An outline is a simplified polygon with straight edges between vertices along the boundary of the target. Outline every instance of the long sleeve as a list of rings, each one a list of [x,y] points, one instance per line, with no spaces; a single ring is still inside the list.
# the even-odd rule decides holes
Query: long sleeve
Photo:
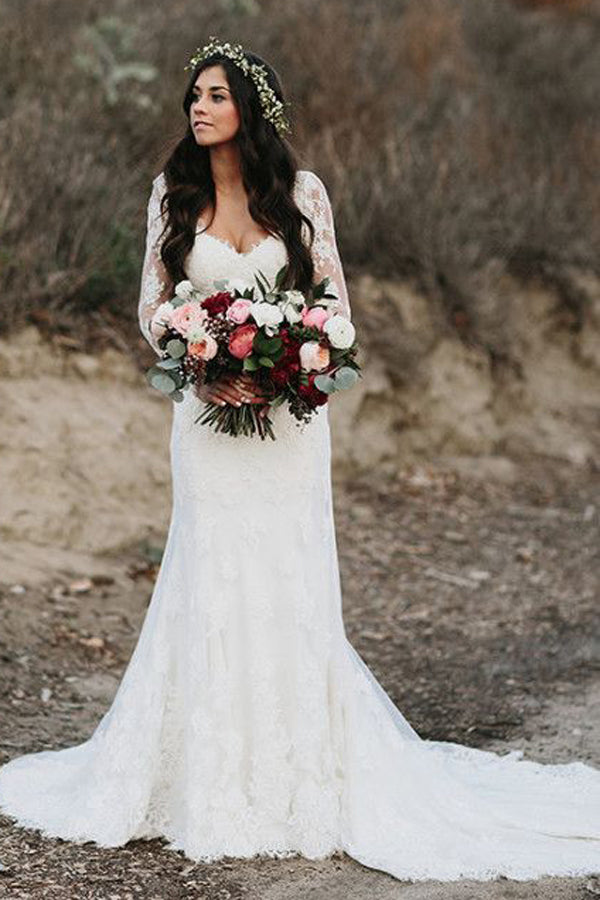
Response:
[[[160,239],[165,220],[161,216],[160,202],[166,188],[162,171],[154,180],[147,210],[147,230],[145,254],[142,268],[141,283],[138,305],[138,318],[141,332],[158,355],[162,355],[157,342],[150,328],[152,316],[160,304],[173,296],[173,285],[160,256]]]
[[[304,181],[302,193],[308,216],[314,225],[315,233],[312,249],[312,256],[315,269],[315,281],[320,281],[327,275],[330,279],[330,287],[339,299],[339,313],[351,320],[351,311],[346,282],[337,246],[332,208],[326,188],[320,178],[312,171],[304,170]]]

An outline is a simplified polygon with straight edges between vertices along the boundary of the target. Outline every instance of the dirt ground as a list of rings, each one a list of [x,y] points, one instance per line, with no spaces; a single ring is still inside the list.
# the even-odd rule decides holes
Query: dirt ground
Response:
[[[347,636],[404,714],[423,737],[451,740],[489,749],[521,748],[529,758],[558,762],[577,758],[600,766],[600,637],[598,595],[600,575],[600,474],[545,460],[511,464],[511,477],[490,477],[490,468],[473,459],[469,465],[441,462],[343,479],[334,477],[336,523]],[[23,752],[70,745],[86,739],[109,704],[132,651],[151,593],[161,548],[140,540],[117,552],[97,556],[91,578],[63,571],[45,582],[2,583],[0,591],[0,732],[1,762]],[[107,849],[42,838],[38,832],[16,828],[7,817],[0,817],[0,898],[185,900],[364,898],[368,900],[492,900],[583,900],[600,894],[600,878],[543,879],[525,884],[511,881],[407,884],[364,866],[342,854],[323,861],[255,859],[198,864],[164,847],[161,840],[130,842],[125,848]]]

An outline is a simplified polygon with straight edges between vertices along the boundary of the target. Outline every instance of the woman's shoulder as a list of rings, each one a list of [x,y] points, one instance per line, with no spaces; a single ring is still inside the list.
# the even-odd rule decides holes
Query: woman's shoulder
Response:
[[[153,192],[161,194],[165,192],[166,186],[166,182],[163,170],[155,176],[153,180],[152,185]]]
[[[298,205],[304,205],[310,207],[327,197],[326,187],[318,175],[313,170],[297,170],[294,190],[295,198]]]

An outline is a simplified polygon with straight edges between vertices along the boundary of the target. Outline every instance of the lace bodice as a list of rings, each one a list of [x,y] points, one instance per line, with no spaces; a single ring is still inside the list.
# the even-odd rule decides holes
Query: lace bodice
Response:
[[[186,275],[198,290],[210,294],[213,290],[213,281],[224,278],[247,279],[249,283],[254,283],[254,274],[259,268],[271,281],[287,259],[287,251],[284,241],[279,237],[270,235],[258,241],[247,252],[239,252],[226,241],[198,230],[194,245],[185,262]],[[350,319],[351,313],[346,283],[337,246],[332,208],[325,185],[313,171],[298,170],[294,190],[294,198],[299,208],[313,223],[315,234],[311,251],[314,265],[316,283],[329,275],[331,287],[340,300],[340,312]],[[161,172],[154,180],[148,204],[146,250],[143,264],[138,309],[138,317],[142,333],[156,352],[160,353],[157,343],[150,330],[151,317],[159,304],[173,295],[173,286],[160,256],[160,239],[163,226],[160,210],[160,201],[166,189],[165,175]],[[307,224],[303,223],[302,238],[308,246],[310,236]]]

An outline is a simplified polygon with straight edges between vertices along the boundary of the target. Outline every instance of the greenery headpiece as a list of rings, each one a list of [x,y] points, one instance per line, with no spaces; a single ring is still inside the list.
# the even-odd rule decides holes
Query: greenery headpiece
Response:
[[[265,119],[271,122],[282,137],[291,128],[284,111],[284,104],[277,97],[267,80],[267,70],[263,65],[249,62],[240,44],[220,43],[216,37],[210,36],[209,43],[205,44],[202,48],[198,48],[185,67],[186,70],[195,68],[200,62],[216,53],[223,54],[233,61],[247,76],[251,77],[256,87]]]

